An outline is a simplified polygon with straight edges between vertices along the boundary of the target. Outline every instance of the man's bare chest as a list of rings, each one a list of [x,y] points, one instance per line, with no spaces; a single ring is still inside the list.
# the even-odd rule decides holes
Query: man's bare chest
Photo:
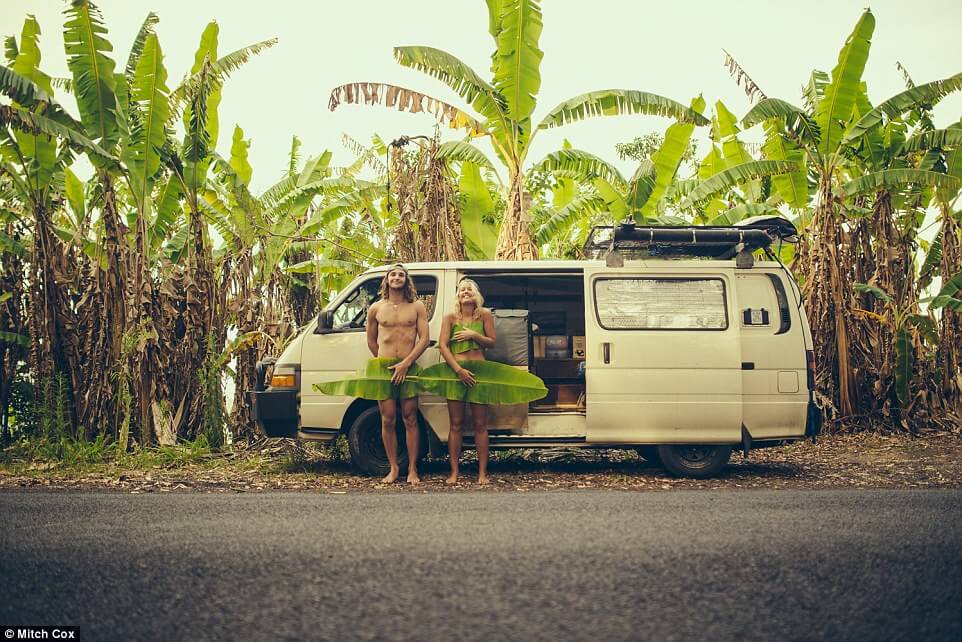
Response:
[[[392,304],[388,303],[381,306],[377,313],[376,319],[379,325],[385,328],[396,328],[415,327],[417,320],[417,312],[414,304],[403,304],[395,308]]]

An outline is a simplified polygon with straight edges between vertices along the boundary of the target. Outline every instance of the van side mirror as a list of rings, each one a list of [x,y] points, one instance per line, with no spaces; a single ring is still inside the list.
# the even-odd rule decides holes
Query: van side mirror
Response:
[[[333,329],[334,314],[332,310],[323,310],[318,317],[318,321],[315,332],[317,334],[323,334],[329,332]]]

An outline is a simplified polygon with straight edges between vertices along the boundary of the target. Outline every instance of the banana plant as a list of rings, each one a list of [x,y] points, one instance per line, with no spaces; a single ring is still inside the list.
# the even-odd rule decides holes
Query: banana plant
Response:
[[[780,190],[782,184],[798,174],[804,175],[804,167],[797,157],[770,158],[762,148],[764,158],[756,160],[745,143],[740,140],[737,119],[722,101],[716,101],[712,121],[710,150],[698,167],[698,181],[686,187],[684,195],[676,207],[691,212],[691,217],[695,222],[713,225],[731,225],[746,217],[767,214],[779,214],[778,207],[785,202]],[[807,192],[801,202],[807,205]]]
[[[579,229],[578,238],[583,244],[583,232],[598,223],[616,224],[625,220],[633,220],[641,225],[650,222],[670,222],[660,216],[664,214],[664,200],[675,180],[685,152],[688,148],[695,124],[679,121],[668,128],[660,145],[651,158],[642,160],[630,180],[626,180],[616,168],[602,159],[585,151],[570,148],[566,141],[562,150],[550,154],[534,165],[533,170],[551,173],[562,180],[573,180],[581,188],[568,198],[556,199],[553,208],[536,223],[535,238],[539,244],[550,243],[553,239],[565,237],[573,225]],[[705,101],[699,96],[692,100],[690,109],[698,113],[705,108]]]
[[[930,305],[930,309],[934,309],[947,308],[955,312],[962,312],[962,270],[947,280],[936,296],[933,299]]]
[[[767,98],[758,102],[741,120],[746,129],[759,124],[765,125],[767,139],[766,150],[772,160],[783,160],[802,153],[809,171],[816,177],[816,205],[811,224],[814,228],[803,240],[801,265],[807,305],[820,358],[817,379],[824,384],[823,392],[835,403],[843,415],[853,415],[856,405],[856,392],[850,352],[851,326],[850,292],[845,286],[844,274],[853,260],[842,233],[842,214],[838,205],[846,190],[842,187],[851,177],[845,172],[849,157],[879,123],[924,104],[931,104],[962,86],[962,74],[906,90],[871,109],[859,109],[862,76],[869,54],[876,21],[870,10],[865,10],[840,52],[831,77],[815,72],[803,95],[805,107],[799,107],[778,98]],[[943,178],[913,173],[900,173],[873,177],[847,189],[854,192],[872,182],[886,181],[901,184],[923,181],[939,182]],[[779,189],[788,201],[792,190],[802,184],[794,178]],[[806,246],[810,238],[819,238],[818,245]]]
[[[565,149],[547,156],[534,168],[552,172],[557,176],[573,178],[588,188],[542,220],[536,228],[536,241],[547,244],[554,236],[565,235],[575,222],[587,220],[611,224],[630,219],[641,225],[653,223],[667,225],[686,222],[680,210],[694,210],[696,222],[724,225],[733,223],[745,216],[771,212],[773,208],[762,204],[731,209],[734,203],[722,203],[720,196],[731,198],[737,185],[750,185],[745,191],[758,190],[759,178],[796,171],[796,164],[786,161],[755,161],[735,135],[734,117],[718,102],[712,137],[724,147],[714,146],[700,167],[700,181],[687,182],[683,193],[677,174],[695,126],[687,123],[675,123],[667,129],[662,143],[649,159],[643,160],[630,180],[625,180],[615,168],[599,158],[581,150]],[[701,111],[706,105],[700,95],[691,102],[691,109]],[[739,196],[739,202],[745,201],[750,196]],[[695,207],[707,202],[707,207]]]
[[[13,61],[12,67],[0,66],[0,89],[10,100],[10,104],[0,106],[0,170],[30,214],[34,243],[30,277],[38,294],[30,298],[31,337],[37,347],[36,359],[38,384],[56,377],[65,377],[74,391],[83,380],[79,370],[82,352],[75,334],[66,330],[77,321],[66,287],[72,280],[64,249],[56,234],[57,205],[65,182],[64,173],[78,149],[107,166],[115,162],[110,153],[87,136],[84,126],[75,120],[54,100],[51,78],[40,70],[39,25],[33,17],[27,17],[19,41],[7,50]],[[72,404],[70,421],[75,428],[86,407],[81,404]]]
[[[916,346],[928,341],[934,346],[938,344],[938,336],[934,319],[930,316],[911,311],[914,306],[899,305],[889,293],[878,287],[863,283],[855,283],[853,288],[856,292],[869,294],[882,303],[888,312],[887,316],[863,309],[857,309],[857,312],[872,319],[881,325],[891,326],[894,343],[895,362],[894,369],[894,390],[899,404],[903,409],[911,404],[910,386],[913,376],[916,359]]]
[[[377,104],[412,112],[432,111],[451,126],[465,129],[473,136],[487,136],[498,158],[507,170],[505,215],[500,227],[496,255],[502,259],[528,259],[537,257],[537,249],[529,229],[524,184],[524,170],[528,152],[538,132],[600,115],[643,114],[658,115],[697,125],[707,124],[707,120],[698,112],[668,98],[638,90],[614,89],[589,92],[561,102],[537,123],[532,119],[541,85],[540,67],[543,56],[539,43],[543,25],[539,0],[487,0],[490,33],[494,41],[490,81],[484,79],[468,65],[451,54],[432,47],[396,47],[393,54],[399,64],[425,73],[446,84],[471,106],[478,118],[459,108],[422,93],[394,85],[379,83],[352,83],[334,88],[328,104],[333,111],[343,102]],[[470,151],[472,162],[478,162],[479,150]]]

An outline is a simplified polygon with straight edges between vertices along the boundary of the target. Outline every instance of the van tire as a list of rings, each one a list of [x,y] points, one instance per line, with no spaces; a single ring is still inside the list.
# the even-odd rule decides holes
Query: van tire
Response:
[[[349,449],[353,466],[361,472],[370,475],[386,475],[390,470],[381,435],[381,417],[377,406],[371,406],[360,413],[354,420],[347,431]],[[403,420],[398,416],[397,426],[398,452],[398,465],[402,472],[406,471],[408,461]],[[427,445],[423,428],[419,419],[420,438],[419,443],[419,461],[426,453]]]
[[[657,447],[657,453],[666,471],[675,476],[703,479],[715,476],[727,465],[733,448],[729,445],[704,445],[692,444],[690,445],[666,445]]]

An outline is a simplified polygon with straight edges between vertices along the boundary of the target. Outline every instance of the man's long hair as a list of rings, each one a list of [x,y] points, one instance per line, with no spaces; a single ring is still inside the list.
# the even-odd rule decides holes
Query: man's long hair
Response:
[[[402,292],[404,297],[407,302],[412,303],[417,299],[417,292],[413,280],[407,270],[402,264],[394,264],[384,276],[380,285],[379,294],[382,300],[388,300],[390,289],[388,281],[388,277],[393,270],[400,269],[405,273],[406,281]]]

